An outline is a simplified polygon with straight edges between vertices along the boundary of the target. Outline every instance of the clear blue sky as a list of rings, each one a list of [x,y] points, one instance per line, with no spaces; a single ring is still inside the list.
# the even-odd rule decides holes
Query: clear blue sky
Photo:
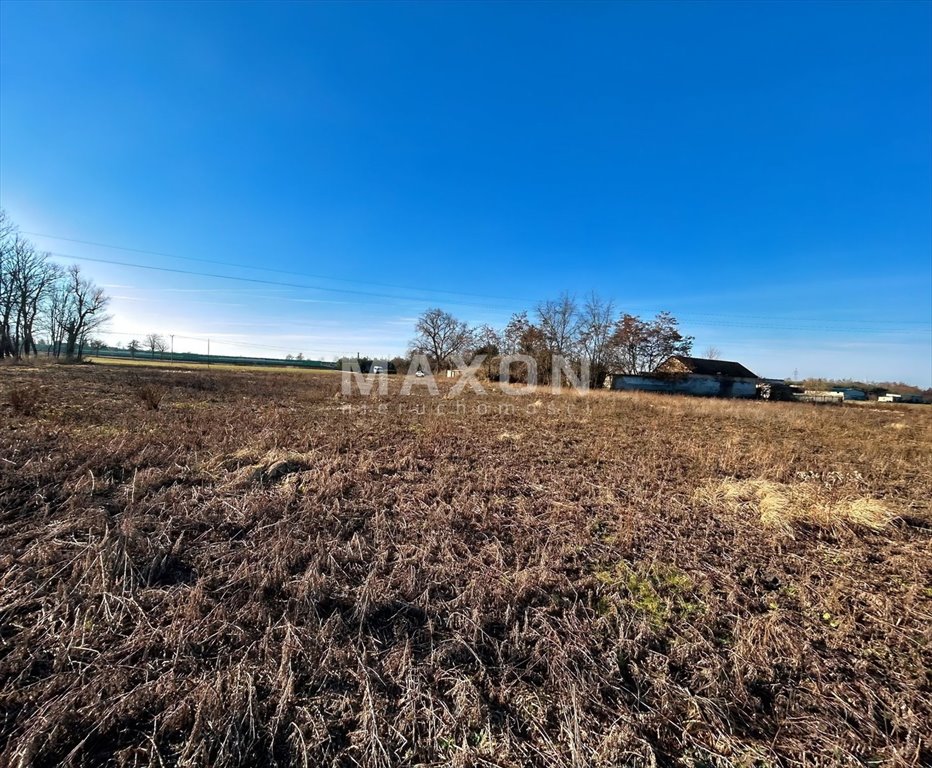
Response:
[[[633,313],[671,309],[697,339],[697,351],[711,344],[763,375],[845,376],[932,384],[932,7],[929,3],[327,4],[20,3],[0,3],[0,203],[38,245],[56,253],[291,284],[273,285],[81,262],[114,296],[113,340],[153,331],[213,339],[215,350],[316,356],[403,351],[418,311],[438,304],[473,322],[504,323],[509,313],[561,293],[597,290]],[[49,235],[220,262],[215,265],[53,239]],[[176,348],[202,349],[202,342],[176,339]]]

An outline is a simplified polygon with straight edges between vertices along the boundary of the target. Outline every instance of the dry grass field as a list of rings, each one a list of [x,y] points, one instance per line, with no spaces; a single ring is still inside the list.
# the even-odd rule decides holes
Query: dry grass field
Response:
[[[0,762],[10,766],[741,766],[930,765],[932,759],[932,407],[832,407],[623,394],[431,397],[342,398],[339,377],[241,371],[185,372],[133,367],[13,365],[0,368]]]

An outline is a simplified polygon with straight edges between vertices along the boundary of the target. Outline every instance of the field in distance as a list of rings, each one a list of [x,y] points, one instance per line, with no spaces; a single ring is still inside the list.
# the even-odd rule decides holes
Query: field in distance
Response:
[[[88,363],[96,365],[133,366],[178,370],[186,370],[212,372],[217,371],[250,371],[308,373],[326,373],[330,374],[339,372],[332,369],[294,366],[280,366],[216,363],[196,362],[179,360],[174,361],[169,358],[152,359],[141,356],[137,358],[127,358],[87,356],[85,359]]]
[[[155,365],[0,366],[0,765],[670,766],[929,765],[932,715],[932,407],[832,407],[611,393],[448,396],[452,381],[440,380],[441,397],[399,395],[400,376],[382,398],[340,395],[340,376],[286,376],[264,369],[174,371]]]

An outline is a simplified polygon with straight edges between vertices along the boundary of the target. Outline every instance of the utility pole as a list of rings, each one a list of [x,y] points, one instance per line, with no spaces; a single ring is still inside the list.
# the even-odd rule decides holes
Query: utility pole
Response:
[[[210,340],[208,337],[207,342],[207,365],[209,368],[210,362]]]
[[[173,365],[173,346],[174,334],[170,334],[171,343],[170,344],[170,365]]]

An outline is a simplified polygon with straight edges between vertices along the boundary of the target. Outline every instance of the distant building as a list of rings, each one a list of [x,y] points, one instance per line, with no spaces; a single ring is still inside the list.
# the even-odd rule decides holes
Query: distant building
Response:
[[[737,379],[752,379],[756,381],[760,378],[740,363],[715,359],[696,358],[680,355],[676,355],[669,358],[655,368],[654,373],[686,374],[706,376],[716,376]]]
[[[803,394],[804,390],[800,387],[781,379],[764,379],[757,384],[758,395],[761,399],[775,401],[792,401],[796,400],[798,395]]]
[[[868,398],[866,392],[860,389],[851,387],[834,387],[831,391],[843,394],[843,400],[860,401],[866,401]]]
[[[889,393],[878,397],[878,402],[897,403],[918,403],[920,404],[925,402],[922,396],[918,394],[905,394]]]
[[[658,365],[650,375],[615,374],[612,378],[612,388],[617,390],[644,391],[715,397],[756,398],[759,377],[741,364],[735,362],[675,355]]]
[[[794,400],[799,402],[816,403],[825,403],[841,405],[846,398],[843,392],[826,390],[806,390],[802,392],[794,394]]]

